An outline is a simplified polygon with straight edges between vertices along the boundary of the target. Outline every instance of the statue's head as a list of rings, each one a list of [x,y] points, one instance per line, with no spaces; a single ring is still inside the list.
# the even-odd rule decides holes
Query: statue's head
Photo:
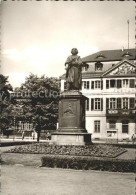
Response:
[[[78,54],[78,52],[77,48],[73,48],[71,51],[72,54],[74,55]]]

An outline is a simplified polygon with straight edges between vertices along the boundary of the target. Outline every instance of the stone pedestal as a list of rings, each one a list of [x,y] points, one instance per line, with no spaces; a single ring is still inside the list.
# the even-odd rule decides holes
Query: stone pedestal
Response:
[[[60,98],[59,105],[59,127],[56,133],[53,133],[51,138],[52,142],[60,145],[83,145],[87,143],[91,143],[91,134],[87,133],[87,131],[85,128],[85,101],[88,99],[84,96],[80,93],[82,92],[70,90],[72,91],[67,91],[62,93]]]

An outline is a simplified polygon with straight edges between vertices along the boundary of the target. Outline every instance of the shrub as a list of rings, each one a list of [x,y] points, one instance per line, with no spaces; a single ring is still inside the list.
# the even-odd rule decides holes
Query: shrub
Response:
[[[0,145],[1,147],[10,146],[23,145],[30,144],[30,142],[26,142],[25,140],[25,142],[19,141],[15,141],[9,142],[10,141],[6,142],[1,142]]]
[[[53,156],[44,156],[41,158],[42,166],[45,167],[49,167],[68,168],[72,169],[91,170],[100,170],[104,171],[121,172],[135,172],[135,161],[133,160],[129,160],[111,159],[98,159],[86,157],[73,156],[75,157],[69,156],[55,156],[51,155]]]

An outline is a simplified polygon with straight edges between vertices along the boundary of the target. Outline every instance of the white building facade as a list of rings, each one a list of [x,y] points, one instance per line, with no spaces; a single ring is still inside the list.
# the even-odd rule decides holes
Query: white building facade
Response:
[[[113,138],[117,139],[121,141],[124,140],[131,139],[132,135],[136,133],[135,105],[135,101],[136,89],[135,90],[136,82],[136,68],[135,49],[131,49],[127,50],[115,50],[101,51],[81,59],[89,65],[88,70],[82,70],[82,89],[81,91],[88,99],[86,103],[86,128],[88,133],[92,133],[92,139],[99,139],[104,140],[108,138]],[[61,91],[65,90],[65,74],[61,78]]]

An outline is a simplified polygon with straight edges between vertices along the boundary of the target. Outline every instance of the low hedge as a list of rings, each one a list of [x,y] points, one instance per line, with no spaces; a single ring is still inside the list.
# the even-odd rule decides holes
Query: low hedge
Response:
[[[24,145],[32,143],[30,141],[26,142],[28,141],[23,142],[25,141],[10,141],[12,142],[9,141],[7,142],[2,142],[0,143],[0,147],[13,146],[20,145]]]
[[[48,156],[44,156],[41,158],[42,166],[45,167],[50,167],[55,168],[53,167],[61,168],[65,168],[81,170],[99,170],[103,171],[120,172],[135,172],[135,161],[133,160],[129,160],[111,159],[98,159],[86,157],[72,156],[58,156],[50,155]]]
[[[95,145],[101,145],[99,144],[104,145],[110,145],[124,148],[134,148],[135,150],[136,146],[136,143],[132,144],[133,143],[122,143],[114,144],[100,143],[95,142]]]
[[[136,149],[136,144],[131,144],[127,143],[129,144],[123,143],[118,143],[120,144],[116,144],[114,145],[119,146],[123,148],[132,148]]]

